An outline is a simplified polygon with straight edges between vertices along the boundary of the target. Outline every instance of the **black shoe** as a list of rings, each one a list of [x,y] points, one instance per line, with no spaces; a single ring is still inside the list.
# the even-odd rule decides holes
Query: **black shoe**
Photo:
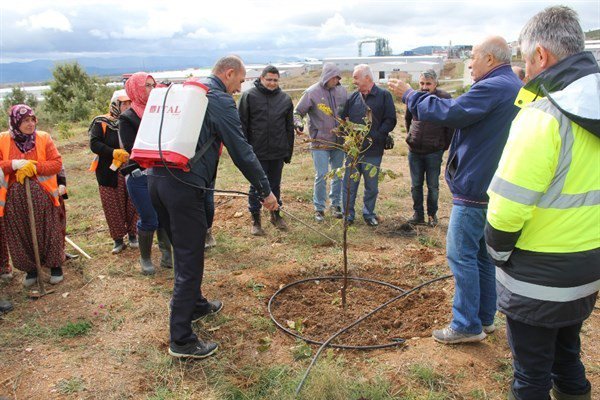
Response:
[[[339,219],[343,218],[343,214],[340,206],[331,206],[330,209],[331,214],[334,218]]]
[[[37,275],[37,270],[33,270],[26,273],[23,284],[25,288],[29,288],[37,283],[37,279],[38,273]]]
[[[379,223],[376,217],[371,217],[373,218],[365,218],[365,221],[367,225],[372,227],[376,227],[380,224]]]
[[[325,218],[325,215],[323,211],[315,211],[314,217],[316,222],[320,222],[318,223],[324,222]]]
[[[13,310],[13,305],[10,301],[6,300],[0,300],[0,315],[2,315],[9,312]]]
[[[63,272],[61,267],[50,268],[51,272],[50,283],[53,284],[57,284],[63,281],[64,279]]]
[[[208,301],[208,311],[205,309],[197,311],[194,311],[194,313],[192,317],[192,322],[196,322],[200,320],[209,315],[213,315],[218,313],[222,310],[223,306],[222,302],[218,300],[214,300],[212,301]]]
[[[189,358],[202,359],[210,356],[215,353],[218,348],[218,344],[213,342],[203,342],[198,340],[197,342],[188,343],[183,345],[178,345],[175,343],[170,343],[168,352],[171,356],[179,358]]]
[[[436,215],[433,215],[428,217],[428,225],[431,227],[436,227],[438,224],[438,220]]]
[[[423,225],[425,224],[424,215],[415,212],[411,218],[407,221],[409,224],[416,225]]]
[[[126,244],[125,244],[123,239],[122,238],[114,241],[114,245],[112,250],[111,251],[112,254],[118,254],[122,252],[126,247]]]

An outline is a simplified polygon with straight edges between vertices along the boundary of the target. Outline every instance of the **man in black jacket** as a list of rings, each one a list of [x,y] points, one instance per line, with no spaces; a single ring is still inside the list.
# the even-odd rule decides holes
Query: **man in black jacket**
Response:
[[[171,303],[169,355],[180,358],[205,358],[214,353],[218,347],[217,343],[200,341],[193,331],[191,324],[207,315],[219,312],[224,305],[218,300],[208,301],[202,294],[201,288],[204,263],[204,249],[207,226],[205,203],[205,190],[215,178],[221,145],[225,146],[234,163],[257,190],[258,194],[264,199],[263,206],[272,211],[278,208],[277,201],[270,188],[267,178],[250,146],[244,137],[232,94],[240,90],[246,71],[242,60],[235,56],[226,56],[217,61],[210,76],[203,83],[209,88],[207,107],[196,149],[196,153],[206,150],[192,166],[189,172],[178,169],[168,170],[162,167],[152,167],[148,173],[149,189],[152,203],[156,210],[160,224],[165,228],[173,246],[175,265],[174,287]]]
[[[280,73],[276,67],[270,65],[265,67],[260,76],[254,83],[254,87],[243,93],[239,103],[239,113],[243,131],[259,160],[268,178],[270,186],[280,205],[282,205],[280,191],[283,163],[290,163],[293,151],[294,139],[293,112],[293,104],[290,96],[279,88]],[[249,196],[249,210],[252,216],[253,224],[251,234],[259,236],[264,235],[260,218],[261,205],[256,196]],[[272,211],[270,221],[277,228],[285,231],[288,227],[278,211]],[[257,194],[256,189],[251,185],[250,194]]]
[[[428,189],[427,204],[428,224],[433,227],[437,225],[438,221],[437,216],[439,192],[439,177],[443,153],[448,149],[454,130],[434,122],[416,120],[407,106],[405,114],[405,119],[407,134],[407,142],[409,149],[408,159],[411,178],[411,190],[414,214],[408,222],[412,224],[424,224],[423,185],[426,179]],[[437,88],[438,82],[435,70],[429,69],[420,74],[419,85],[421,91],[428,92],[440,98],[448,99],[452,97],[446,92]]]

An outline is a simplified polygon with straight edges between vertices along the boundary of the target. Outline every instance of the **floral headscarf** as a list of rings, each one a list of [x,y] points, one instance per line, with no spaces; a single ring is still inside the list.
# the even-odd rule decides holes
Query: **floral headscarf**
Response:
[[[25,153],[35,148],[36,130],[34,130],[33,134],[25,134],[20,131],[19,127],[24,119],[29,116],[33,116],[37,124],[37,118],[32,108],[24,104],[19,104],[11,107],[9,114],[9,128],[10,134],[19,150],[23,153]]]
[[[146,90],[146,81],[148,77],[154,79],[152,76],[145,72],[136,72],[125,82],[125,88],[127,95],[132,101],[131,107],[137,115],[142,119],[144,112],[149,95]]]

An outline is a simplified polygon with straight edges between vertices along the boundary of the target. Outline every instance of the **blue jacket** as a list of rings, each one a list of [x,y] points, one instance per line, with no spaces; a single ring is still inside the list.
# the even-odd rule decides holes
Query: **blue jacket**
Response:
[[[442,99],[425,92],[410,90],[405,93],[402,100],[417,120],[437,122],[456,130],[451,143],[445,177],[453,196],[453,204],[483,208],[487,207],[489,198],[486,192],[496,169],[506,142],[512,121],[520,109],[513,104],[522,84],[509,65],[505,64],[495,68],[474,84],[468,92],[455,99]]]
[[[376,156],[380,157],[383,155],[385,142],[388,135],[394,128],[397,122],[395,106],[391,93],[386,90],[374,85],[364,101],[360,92],[356,91],[351,94],[348,99],[340,116],[343,120],[347,118],[354,123],[364,123],[364,117],[366,116],[367,106],[372,110],[372,122],[369,134],[373,141],[371,146],[363,153],[363,156]]]
[[[198,161],[194,164],[189,173],[179,169],[170,169],[174,174],[181,179],[193,184],[206,187],[215,179],[220,152],[221,142],[226,147],[231,158],[236,166],[250,183],[254,186],[262,197],[268,196],[271,191],[268,180],[251,146],[244,136],[237,108],[233,97],[226,92],[226,87],[218,77],[211,75],[202,82],[210,88],[207,95],[208,103],[205,115],[196,148],[197,153],[211,137],[216,136],[208,149]],[[169,172],[164,168],[155,166],[149,174],[163,176],[169,176]]]

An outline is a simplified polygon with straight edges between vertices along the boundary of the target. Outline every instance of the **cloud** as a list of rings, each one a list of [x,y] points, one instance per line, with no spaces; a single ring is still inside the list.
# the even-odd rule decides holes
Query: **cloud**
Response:
[[[192,39],[209,39],[213,37],[213,36],[205,27],[201,27],[196,30],[196,31],[188,33],[185,37]]]
[[[318,39],[323,41],[341,37],[358,38],[366,36],[373,35],[374,31],[360,27],[354,24],[348,24],[344,18],[340,14],[336,13],[334,16],[326,20],[321,26],[316,37]]]
[[[68,18],[63,14],[57,11],[52,10],[48,10],[41,13],[35,14],[21,20],[16,23],[17,26],[30,30],[42,30],[47,29],[66,32],[72,32],[72,25]]]

